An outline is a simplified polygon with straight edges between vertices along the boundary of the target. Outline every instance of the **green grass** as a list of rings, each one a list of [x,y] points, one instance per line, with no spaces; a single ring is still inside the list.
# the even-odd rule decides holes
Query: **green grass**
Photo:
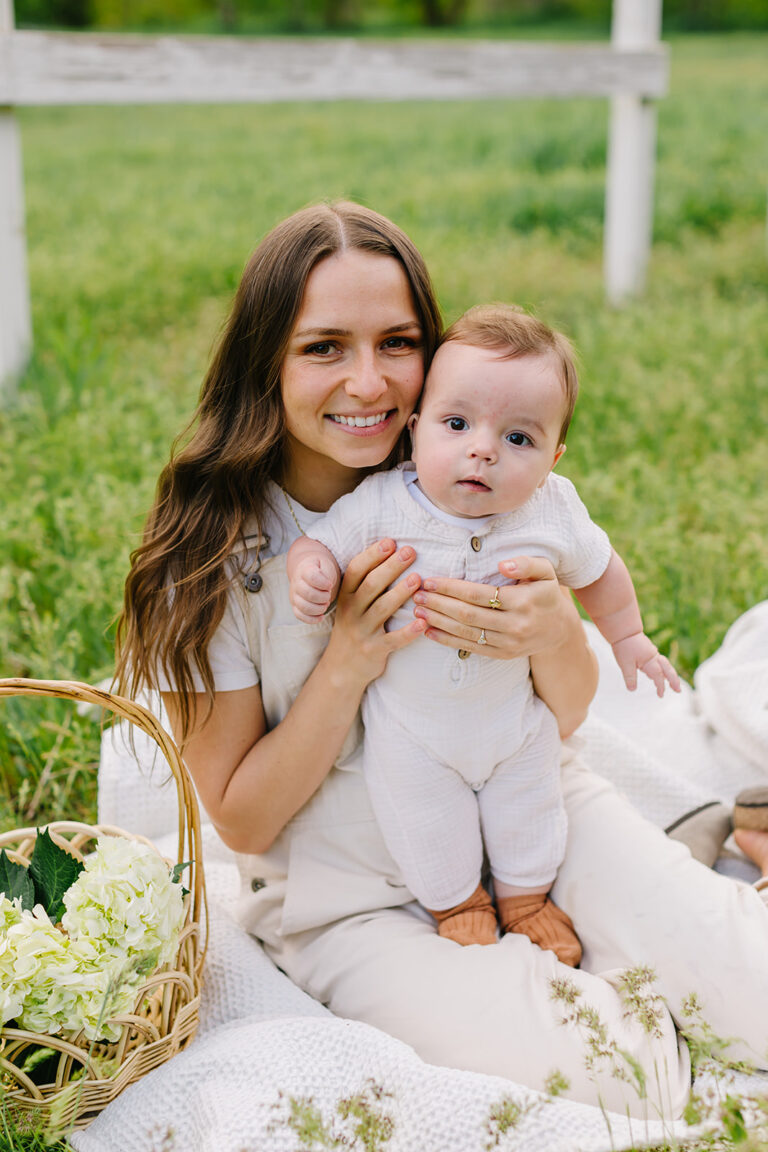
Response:
[[[35,109],[21,113],[35,338],[35,355],[13,405],[0,414],[4,490],[0,518],[0,673],[96,680],[111,671],[112,631],[127,564],[169,444],[192,410],[209,352],[248,253],[267,228],[290,211],[317,198],[345,195],[361,199],[401,222],[426,254],[448,320],[484,298],[516,299],[568,331],[582,353],[582,392],[564,466],[631,566],[649,627],[688,675],[717,646],[732,619],[766,595],[768,499],[763,447],[768,411],[768,271],[765,244],[768,35],[674,38],[671,94],[660,104],[655,244],[646,296],[619,313],[602,301],[601,242],[607,104],[599,101]],[[93,817],[97,729],[62,703],[4,702],[0,742],[0,825],[6,827],[63,816]]]

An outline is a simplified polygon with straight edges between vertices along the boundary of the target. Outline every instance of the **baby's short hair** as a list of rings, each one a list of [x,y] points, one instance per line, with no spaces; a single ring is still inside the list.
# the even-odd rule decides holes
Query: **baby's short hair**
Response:
[[[550,355],[554,357],[564,390],[565,409],[559,442],[564,443],[573,414],[578,393],[578,383],[574,349],[567,338],[518,306],[499,302],[471,307],[447,329],[440,344],[455,342],[474,347],[498,350],[501,355],[510,359],[530,355]]]

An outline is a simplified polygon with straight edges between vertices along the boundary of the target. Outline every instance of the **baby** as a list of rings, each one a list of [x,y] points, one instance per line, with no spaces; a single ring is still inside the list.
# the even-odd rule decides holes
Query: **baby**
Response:
[[[299,620],[314,623],[330,608],[347,562],[370,543],[385,536],[416,549],[420,570],[489,584],[489,609],[501,610],[499,563],[521,554],[549,558],[561,583],[570,587],[610,644],[629,688],[635,687],[638,668],[651,678],[662,696],[666,682],[679,691],[676,671],[645,635],[630,574],[605,535],[590,519],[571,482],[552,471],[561,456],[578,389],[572,350],[566,338],[514,306],[490,305],[471,309],[448,330],[429,370],[418,414],[410,418],[414,463],[367,477],[355,491],[337,501],[308,537],[298,539],[288,553],[291,603]],[[494,644],[492,627],[481,630],[473,651],[456,651],[423,638],[390,655],[384,674],[369,685],[362,704],[365,727],[364,767],[372,804],[388,847],[410,890],[438,921],[440,934],[463,944],[488,944],[497,938],[497,914],[480,878],[486,846],[501,930],[521,933],[575,967],[582,949],[569,917],[547,897],[565,847],[566,821],[559,780],[560,743],[554,716],[533,692],[528,659],[492,659],[480,653]],[[413,619],[406,606],[386,626]]]

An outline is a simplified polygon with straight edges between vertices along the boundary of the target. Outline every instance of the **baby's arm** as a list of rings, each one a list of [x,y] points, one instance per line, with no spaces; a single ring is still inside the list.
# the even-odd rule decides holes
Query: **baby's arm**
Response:
[[[639,607],[631,577],[624,563],[613,549],[607,568],[600,578],[586,587],[573,590],[576,596],[603,635],[610,643],[629,690],[635,690],[637,683],[637,668],[654,681],[658,696],[663,696],[666,682],[676,691],[680,691],[680,681],[674,668],[644,633]]]
[[[290,582],[289,597],[294,613],[299,620],[305,623],[316,623],[322,618],[337,595],[341,578],[340,568],[332,554],[322,543],[303,535],[293,543],[287,555],[287,571]]]

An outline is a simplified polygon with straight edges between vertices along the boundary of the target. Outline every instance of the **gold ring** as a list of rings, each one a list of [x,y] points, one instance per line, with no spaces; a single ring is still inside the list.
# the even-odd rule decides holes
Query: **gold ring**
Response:
[[[489,602],[489,606],[493,609],[501,609],[501,602],[499,598],[499,592],[500,590],[497,586],[494,591],[494,596]]]
[[[479,636],[478,641],[477,640],[478,645],[486,645],[488,642],[486,636],[485,629],[482,629]]]

